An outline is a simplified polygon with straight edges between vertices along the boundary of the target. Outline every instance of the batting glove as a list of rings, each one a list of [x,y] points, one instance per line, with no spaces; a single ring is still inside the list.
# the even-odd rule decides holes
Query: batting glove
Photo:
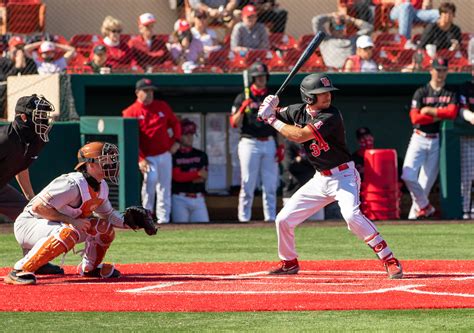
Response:
[[[264,99],[263,104],[271,105],[270,106],[274,109],[278,108],[279,100],[278,96],[274,95],[269,95]]]
[[[271,105],[267,104],[265,102],[259,107],[258,116],[259,118],[264,121],[267,121],[270,116],[275,115],[275,110]]]

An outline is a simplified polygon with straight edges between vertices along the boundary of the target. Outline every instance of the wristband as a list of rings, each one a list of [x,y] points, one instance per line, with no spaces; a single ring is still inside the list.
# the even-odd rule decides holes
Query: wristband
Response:
[[[286,125],[285,123],[277,119],[275,119],[270,125],[274,128],[279,132],[280,132],[282,128]]]

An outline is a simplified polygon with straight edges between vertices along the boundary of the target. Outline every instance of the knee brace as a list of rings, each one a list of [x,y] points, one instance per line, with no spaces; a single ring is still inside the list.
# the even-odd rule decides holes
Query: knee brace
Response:
[[[40,267],[62,254],[72,249],[79,240],[79,236],[76,231],[72,228],[64,226],[55,233],[44,240],[37,243],[24,258],[26,260],[23,264],[21,270],[29,272],[35,272]]]

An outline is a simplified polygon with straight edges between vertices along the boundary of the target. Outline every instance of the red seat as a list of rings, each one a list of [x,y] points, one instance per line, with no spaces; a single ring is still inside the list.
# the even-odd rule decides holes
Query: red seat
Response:
[[[223,49],[221,50],[211,51],[207,60],[207,65],[219,67],[225,71],[226,70],[230,67],[229,54],[229,50]]]
[[[102,38],[100,35],[90,34],[77,34],[71,37],[69,44],[74,47],[75,47],[76,51],[87,57],[89,57],[92,47],[95,44],[102,40]]]
[[[43,32],[45,27],[45,15],[46,5],[39,3],[13,3],[9,2],[6,7],[7,26],[7,30],[9,33],[28,34],[36,32]]]
[[[224,73],[223,69],[217,66],[205,65],[201,65],[192,70],[192,73]]]
[[[259,61],[263,63],[268,64],[274,55],[273,55],[272,51],[268,50],[258,49],[252,49],[254,50],[249,50],[244,57],[246,65],[249,66],[255,62]]]
[[[294,37],[288,34],[282,33],[271,33],[269,37],[270,43],[272,50],[278,50],[285,51],[289,49],[295,48],[298,46]]]
[[[89,66],[81,65],[83,66],[67,66],[66,68],[66,72],[69,74],[93,74],[93,71],[91,67]]]
[[[403,49],[406,39],[405,37],[397,33],[381,32],[375,39],[375,45],[378,47],[386,46],[397,47],[401,49]]]
[[[154,73],[183,73],[183,71],[180,66],[178,66],[171,62],[165,62],[165,63],[158,65],[153,66],[152,71]]]
[[[314,34],[305,34],[307,35],[303,35],[298,39],[297,48],[302,51],[303,51],[314,37]]]
[[[302,73],[303,72],[319,72],[324,71],[327,69],[325,64],[321,56],[319,56],[316,54],[312,54],[310,57],[301,68]]]

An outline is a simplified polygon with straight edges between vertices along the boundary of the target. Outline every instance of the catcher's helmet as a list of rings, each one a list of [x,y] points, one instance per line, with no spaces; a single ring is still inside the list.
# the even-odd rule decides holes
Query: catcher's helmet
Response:
[[[181,124],[182,132],[183,135],[192,134],[194,135],[196,132],[196,125],[194,122],[187,118],[185,118],[181,120]]]
[[[24,96],[19,99],[15,107],[15,115],[25,114],[30,117],[34,125],[35,131],[44,142],[48,142],[49,138],[48,134],[51,129],[53,124],[53,120],[52,113],[55,109],[54,107],[44,96],[34,94],[30,96]]]
[[[317,94],[319,94],[332,91],[339,90],[339,89],[333,86],[331,81],[327,75],[322,73],[320,74],[310,74],[304,78],[300,85],[300,89],[301,97],[303,102],[308,104],[312,104],[316,103],[317,99]]]
[[[109,143],[103,142],[90,142],[81,147],[78,152],[77,156],[78,160],[78,164],[75,166],[75,170],[79,170],[81,167],[87,163],[98,163],[103,171],[105,178],[114,184],[118,184],[119,168],[119,152],[117,146]]]
[[[269,79],[269,73],[267,65],[261,62],[254,62],[250,67],[248,71],[250,77],[252,82],[254,82],[255,77],[262,76],[266,76],[267,80]]]

